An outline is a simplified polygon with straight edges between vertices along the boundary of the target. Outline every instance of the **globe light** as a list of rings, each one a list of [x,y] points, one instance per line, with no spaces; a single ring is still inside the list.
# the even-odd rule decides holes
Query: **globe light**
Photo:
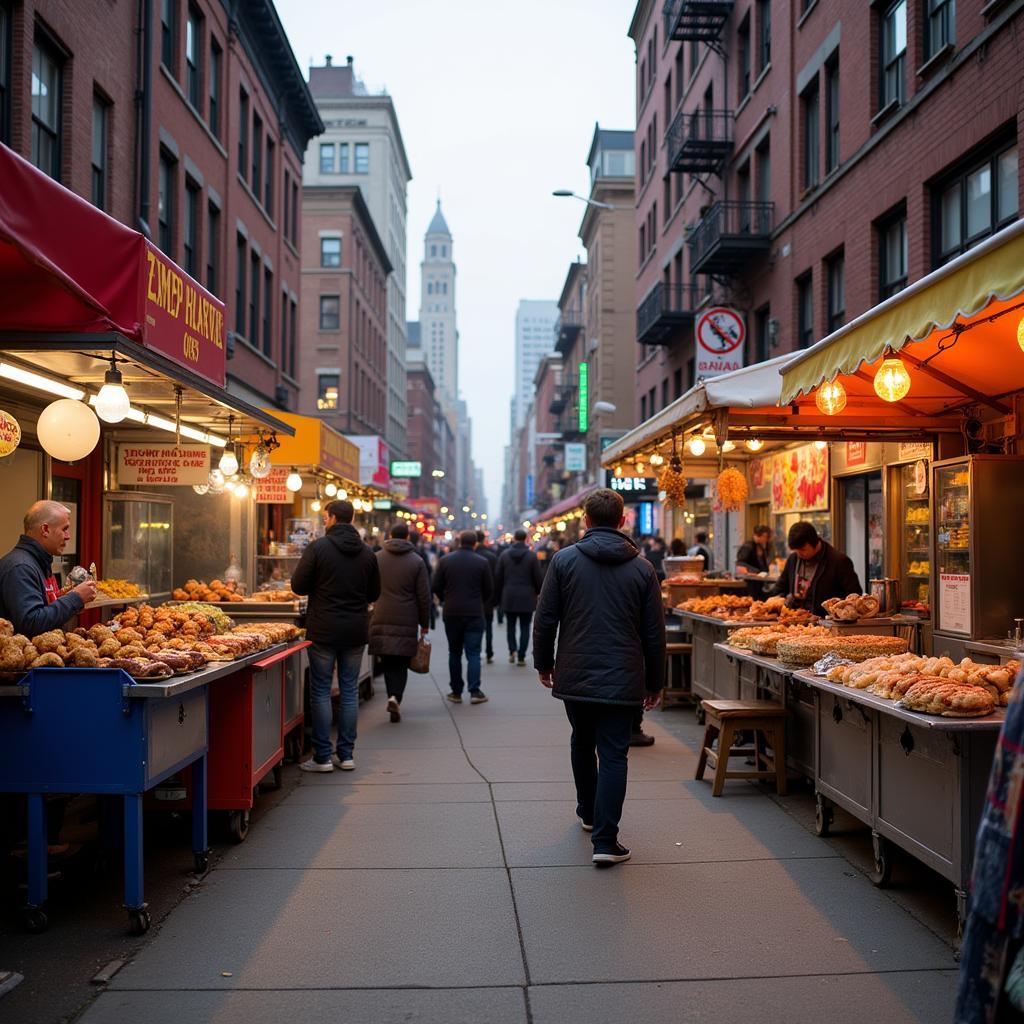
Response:
[[[745,447],[752,452],[759,452],[764,446],[764,442],[757,438],[751,438],[745,442]]]
[[[339,492],[337,485],[332,481],[328,481],[324,488],[325,495],[329,498],[334,498]]]
[[[646,467],[644,461],[637,461],[635,464],[635,469],[638,476],[645,476]]]
[[[239,466],[238,459],[233,449],[230,445],[225,448],[219,461],[218,467],[225,477],[229,478],[233,476],[237,473]]]
[[[657,451],[655,451],[650,455],[649,460],[650,464],[655,467],[663,465],[665,460],[663,456]]]
[[[211,489],[223,490],[226,479],[224,474],[220,469],[215,467],[210,472],[208,478],[208,482]]]
[[[470,511],[470,507],[468,505],[464,505],[462,508],[462,512],[466,513]]]
[[[721,450],[722,454],[726,454],[735,450],[736,446],[734,442],[730,440],[726,440],[722,443]]]
[[[302,478],[295,468],[292,468],[285,482],[286,488],[293,493],[297,492],[302,489],[303,483]]]
[[[251,475],[257,479],[265,479],[273,469],[269,451],[260,444],[253,452],[249,461],[249,470]]]
[[[320,512],[322,506],[320,499],[314,499],[311,503],[310,507],[313,512]]]
[[[103,421],[111,424],[120,422],[128,416],[131,407],[129,397],[123,385],[122,373],[116,368],[116,364],[112,364],[111,368],[106,371],[103,384],[94,402],[95,413]]]
[[[911,380],[908,371],[900,358],[891,356],[883,360],[874,378],[874,390],[879,397],[888,402],[896,402],[904,398],[910,390]]]
[[[208,482],[203,484],[199,484],[193,485],[193,488],[192,488],[197,495],[206,495],[210,490],[210,486]]]
[[[814,442],[815,446],[818,450],[825,450],[829,447],[829,442],[824,440],[819,440]]]
[[[448,506],[442,506],[439,511],[443,514],[448,514],[449,510]]]
[[[822,384],[815,394],[815,404],[819,411],[826,415],[832,416],[842,412],[847,404],[847,394],[844,386],[838,379]]]
[[[249,487],[245,480],[240,479],[236,482],[233,493],[236,498],[245,498],[249,492]]]
[[[43,410],[38,419],[37,436],[42,447],[52,458],[66,462],[74,462],[90,454],[97,445],[100,435],[100,423],[94,411],[87,405],[79,401],[65,398],[54,401]]]
[[[692,455],[698,457],[703,455],[706,450],[706,444],[702,437],[695,435],[686,443]]]

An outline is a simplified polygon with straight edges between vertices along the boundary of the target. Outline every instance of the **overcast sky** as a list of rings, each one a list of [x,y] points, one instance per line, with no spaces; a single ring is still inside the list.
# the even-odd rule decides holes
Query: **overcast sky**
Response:
[[[409,190],[408,235],[408,318],[418,319],[423,238],[439,192],[452,235],[458,272],[457,295],[460,388],[473,420],[473,455],[484,471],[491,514],[499,513],[510,398],[513,388],[514,316],[519,298],[557,299],[569,264],[582,251],[577,234],[584,207],[578,200],[551,198],[553,188],[588,192],[586,158],[596,121],[609,130],[634,128],[634,56],[627,30],[635,6],[632,0],[522,0],[497,4],[471,0],[362,0],[276,0],[278,10],[303,73],[330,53],[338,65],[353,54],[357,73],[371,91],[384,88],[393,96],[413,175]]]

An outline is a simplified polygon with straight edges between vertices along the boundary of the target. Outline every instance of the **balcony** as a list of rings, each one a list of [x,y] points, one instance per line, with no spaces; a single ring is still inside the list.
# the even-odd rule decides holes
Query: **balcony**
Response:
[[[688,240],[691,259],[690,265],[691,273],[730,276],[742,273],[753,259],[769,251],[773,217],[773,203],[738,201],[720,201],[712,205],[694,229]]]
[[[680,329],[692,322],[701,299],[701,288],[692,284],[665,285],[659,282],[651,290],[637,309],[637,342],[650,345],[665,345],[674,342]]]
[[[580,310],[572,309],[566,309],[561,311],[559,318],[555,325],[555,350],[565,357],[571,350],[578,336],[583,329],[583,318]]]
[[[713,173],[718,175],[733,149],[734,112],[730,111],[701,110],[691,113],[679,112],[666,133],[666,146],[670,171],[696,174]]]
[[[666,0],[663,9],[666,39],[681,41],[697,41],[715,45],[719,43],[724,26],[730,15],[734,5],[733,0]]]
[[[564,411],[569,400],[569,388],[559,387],[554,390],[553,394],[548,407],[549,413],[555,416],[559,416]]]

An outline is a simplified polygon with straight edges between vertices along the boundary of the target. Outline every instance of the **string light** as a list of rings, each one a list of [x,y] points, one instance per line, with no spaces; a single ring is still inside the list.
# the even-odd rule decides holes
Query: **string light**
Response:
[[[332,481],[328,481],[324,488],[324,492],[328,498],[334,498],[338,493],[338,486]]]
[[[706,444],[703,438],[698,434],[694,434],[686,444],[692,454],[696,457],[702,456],[706,450]]]
[[[751,438],[745,442],[745,447],[752,452],[759,452],[764,446],[764,441],[757,438]]]
[[[658,451],[654,451],[649,457],[649,461],[651,465],[656,467],[664,464],[665,460],[663,456]]]
[[[837,378],[832,381],[823,384],[817,391],[815,397],[815,404],[819,411],[826,415],[833,416],[843,411],[847,404],[847,393],[842,383]]]
[[[904,398],[910,391],[911,381],[909,374],[902,360],[891,354],[891,350],[886,350],[890,353],[883,361],[874,378],[874,390],[879,397],[888,402],[897,402]]]
[[[293,467],[286,480],[285,484],[287,489],[294,493],[302,489],[303,483],[302,478],[295,468]]]
[[[730,440],[726,440],[722,443],[721,450],[722,454],[726,454],[735,450],[736,446],[734,442]]]

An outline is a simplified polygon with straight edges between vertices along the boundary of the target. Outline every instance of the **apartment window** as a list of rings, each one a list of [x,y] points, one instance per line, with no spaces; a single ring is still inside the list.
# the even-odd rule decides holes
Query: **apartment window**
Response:
[[[274,185],[275,175],[274,165],[275,155],[275,143],[269,136],[269,131],[266,140],[264,174],[265,178],[264,189],[264,207],[269,216],[273,216]]]
[[[91,180],[91,202],[102,211],[107,209],[109,107],[109,103],[101,96],[94,94],[92,113]]]
[[[271,333],[272,321],[273,275],[271,271],[265,268],[264,273],[263,312],[263,354],[269,358],[272,357],[272,337]]]
[[[675,91],[675,105],[677,106],[681,103],[683,96],[685,82],[684,78],[683,59],[683,48],[680,44],[676,50],[674,65]]]
[[[60,181],[61,149],[61,139],[62,69],[54,53],[38,39],[33,45],[32,68],[32,140],[31,159],[33,164],[56,180]]]
[[[341,249],[342,241],[340,237],[326,237],[320,239],[320,263],[321,267],[341,267]],[[432,292],[432,285],[430,289]]]
[[[246,262],[247,246],[245,237],[239,233],[236,244],[236,270],[235,311],[236,315],[235,326],[235,333],[244,336],[245,332],[246,286],[246,276],[247,266]]]
[[[318,411],[333,411],[338,409],[339,403],[340,375],[336,374],[318,374],[318,388],[317,407]]]
[[[763,203],[771,201],[771,176],[770,139],[766,138],[758,147],[755,152],[756,160],[756,187],[755,200]]]
[[[826,63],[825,73],[826,110],[825,115],[826,132],[825,163],[826,174],[834,170],[839,165],[839,119],[840,115],[839,94],[839,71],[838,56]]]
[[[288,357],[288,374],[294,379],[297,373],[297,364],[296,360],[297,350],[297,303],[291,299],[289,302],[289,334]]]
[[[253,121],[252,153],[251,188],[258,202],[261,196],[262,186],[262,165],[264,140],[263,139],[263,123],[259,115],[254,114]]]
[[[661,405],[662,409],[666,408],[669,403],[669,381],[667,377],[662,381],[661,388]]]
[[[738,64],[738,93],[740,100],[751,92],[751,41],[750,12],[748,11],[739,27],[738,32],[739,59]]]
[[[759,363],[771,358],[770,317],[770,305],[765,305],[754,313],[754,328],[755,360]]]
[[[935,57],[945,46],[953,44],[955,36],[955,0],[927,0],[926,43],[925,50],[927,58]]]
[[[9,143],[10,139],[10,125],[9,102],[11,75],[11,15],[9,9],[0,3],[0,142]]]
[[[647,395],[642,395],[640,399],[640,419],[641,423],[646,421],[649,417],[647,407]]]
[[[161,0],[161,63],[174,74],[174,61],[176,45],[177,0]]]
[[[339,164],[338,169],[340,174],[347,174],[350,172],[349,157],[349,143],[339,143],[338,148],[338,152]]]
[[[770,0],[757,0],[758,32],[758,73],[762,72],[770,63],[771,59],[771,7]]]
[[[210,202],[207,213],[207,246],[206,287],[215,296],[220,296],[219,264],[220,244],[220,210]]]
[[[334,173],[335,167],[335,147],[333,143],[320,143],[320,174],[329,174]]]
[[[807,273],[797,280],[797,309],[798,313],[797,336],[798,348],[808,348],[814,342],[813,309],[813,294],[811,273]]]
[[[670,219],[672,210],[672,188],[671,175],[665,175],[663,178],[663,219],[666,225]]]
[[[291,240],[294,246],[297,242],[298,214],[298,196],[299,190],[297,181],[293,180],[291,187]]]
[[[288,294],[286,290],[281,295],[280,312],[280,339],[281,367],[283,372],[287,375],[291,376],[289,360],[290,354],[288,339]]]
[[[319,320],[320,330],[336,330],[340,328],[340,298],[336,295],[321,295]]]
[[[906,0],[898,0],[885,9],[882,20],[881,41],[881,60],[882,78],[880,90],[880,108],[884,109],[892,104],[903,104],[905,97],[905,65],[907,38],[906,25]]]
[[[255,252],[251,252],[250,261],[249,328],[248,339],[255,348],[259,343],[260,284],[262,273],[262,267],[260,256]]]
[[[908,277],[908,248],[906,215],[903,211],[879,227],[880,255],[879,261],[880,299],[885,299],[897,293],[906,286]]]
[[[199,186],[193,181],[186,177],[185,198],[183,225],[183,266],[186,272],[194,278],[198,279],[199,273],[199,224],[201,195]]]
[[[845,267],[844,252],[841,250],[826,261],[827,283],[827,330],[829,334],[845,324],[845,283],[844,279]]]
[[[369,143],[354,143],[354,174],[369,174]]]
[[[216,137],[220,138],[220,109],[222,50],[216,39],[211,37],[210,50],[208,125],[212,134]]]
[[[677,368],[674,372],[673,381],[673,396],[675,400],[681,397],[683,393],[683,376],[681,368]]]
[[[689,47],[689,77],[692,78],[696,73],[698,69],[700,57],[699,44],[697,40],[690,40]]]
[[[186,90],[189,102],[202,115],[202,96],[201,42],[204,37],[202,13],[190,3],[186,24],[185,47],[186,71]]]
[[[803,139],[803,188],[808,189],[815,187],[820,180],[819,154],[820,150],[819,121],[820,116],[819,91],[817,78],[801,97]]]
[[[174,207],[176,168],[175,162],[165,151],[161,150],[158,171],[158,243],[161,250],[170,258],[174,258],[173,245]]]
[[[239,132],[238,155],[238,174],[244,179],[248,175],[249,165],[249,95],[244,89],[240,89],[239,100]]]
[[[285,168],[284,173],[283,196],[283,232],[285,240],[290,238],[290,205],[289,201],[290,181],[290,172]]]
[[[1005,145],[993,155],[988,155],[968,166],[967,170],[946,181],[938,192],[937,210],[938,230],[932,233],[938,240],[937,264],[942,264],[1004,227],[1017,217],[1019,184],[1018,147]]]
[[[657,411],[656,404],[656,387],[650,387],[647,397],[647,402],[649,415],[653,415]]]

